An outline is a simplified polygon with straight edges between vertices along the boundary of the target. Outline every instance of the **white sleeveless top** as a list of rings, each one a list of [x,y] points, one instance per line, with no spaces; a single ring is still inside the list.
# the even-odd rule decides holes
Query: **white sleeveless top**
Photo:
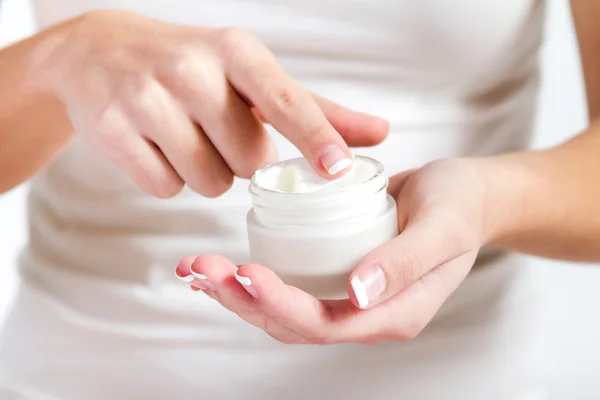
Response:
[[[189,399],[511,399],[540,398],[543,389],[539,334],[527,271],[518,258],[490,252],[441,310],[429,327],[415,341],[374,346],[342,345],[323,347],[289,346],[279,344],[176,279],[172,272],[179,258],[188,254],[221,253],[239,264],[248,261],[245,215],[251,205],[246,181],[237,179],[230,191],[218,199],[205,199],[187,190],[172,200],[159,200],[145,194],[79,138],[33,182],[30,197],[30,241],[21,258],[22,287],[0,342],[0,386],[7,392],[36,398],[79,399]],[[349,107],[389,119],[392,133],[382,145],[357,151],[382,161],[391,175],[438,158],[506,152],[525,148],[530,140],[538,83],[538,58],[543,13],[541,0],[442,1],[376,0],[364,1],[312,0],[34,0],[37,16],[42,28],[93,9],[122,8],[176,23],[203,26],[239,26],[252,32],[273,51],[283,66],[307,88]],[[281,158],[290,158],[300,153],[274,131]]]

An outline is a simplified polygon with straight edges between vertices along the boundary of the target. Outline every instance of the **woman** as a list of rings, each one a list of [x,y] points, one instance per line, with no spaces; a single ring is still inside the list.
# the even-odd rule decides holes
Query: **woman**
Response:
[[[0,368],[5,398],[126,399],[214,398],[219,399],[397,399],[535,399],[545,396],[545,374],[534,300],[526,265],[508,250],[573,260],[600,260],[598,186],[600,136],[596,125],[570,142],[543,152],[524,152],[530,137],[539,77],[538,54],[543,14],[541,1],[419,2],[257,1],[170,1],[37,0],[34,5],[43,32],[0,52],[0,187],[5,191],[34,175],[30,197],[31,240],[20,261],[22,286],[0,341]],[[244,222],[249,203],[246,178],[263,165],[303,153],[318,174],[330,179],[348,172],[349,146],[378,145],[356,151],[382,160],[391,176],[390,191],[397,199],[401,235],[367,255],[353,271],[349,302],[322,302],[285,284],[265,267],[248,263]],[[572,2],[587,83],[590,117],[600,111],[595,46],[600,34],[594,23],[600,7],[582,0]],[[175,270],[194,290],[173,275],[172,266],[185,254]],[[367,296],[358,304],[355,289]],[[291,343],[323,344],[327,346],[295,346]],[[98,11],[112,7],[127,11]]]

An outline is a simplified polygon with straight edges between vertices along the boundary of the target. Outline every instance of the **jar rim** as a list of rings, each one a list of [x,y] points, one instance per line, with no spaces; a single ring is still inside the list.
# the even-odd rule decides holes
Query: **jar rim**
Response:
[[[318,192],[286,192],[263,187],[257,181],[257,170],[251,178],[248,190],[253,195],[261,196],[261,194],[283,196],[298,199],[311,197],[332,192],[325,189]],[[362,159],[371,163],[375,166],[375,172],[369,179],[344,186],[336,187],[336,192],[345,192],[354,189],[359,186],[371,183],[382,178],[384,178],[381,186],[375,189],[374,192],[377,192],[387,187],[388,181],[387,177],[384,175],[385,169],[382,163],[373,158],[361,155],[355,155],[354,158]],[[298,160],[298,158],[295,159],[285,160],[267,166],[258,171],[260,171],[291,161]]]

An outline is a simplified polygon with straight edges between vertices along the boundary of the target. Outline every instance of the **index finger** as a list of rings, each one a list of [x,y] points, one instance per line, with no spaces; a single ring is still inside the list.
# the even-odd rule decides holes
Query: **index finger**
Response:
[[[327,178],[340,175],[352,165],[352,154],[341,136],[331,125],[310,93],[284,71],[267,48],[249,34],[237,29],[227,29],[220,32],[218,45],[226,75],[237,91],[252,102],[269,121],[273,127],[279,131],[299,149],[317,173]]]

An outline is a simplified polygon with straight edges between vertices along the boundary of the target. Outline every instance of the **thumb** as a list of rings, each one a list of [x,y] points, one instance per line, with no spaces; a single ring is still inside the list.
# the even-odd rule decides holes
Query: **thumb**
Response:
[[[431,210],[412,216],[402,233],[393,240],[378,247],[364,258],[350,276],[349,281],[349,291],[350,297],[354,304],[360,308],[369,308],[387,300],[407,288],[436,267],[467,253],[471,253],[477,246],[464,221],[456,214],[443,210]],[[476,256],[476,250],[472,253]]]
[[[389,180],[387,191],[393,198],[397,199],[400,193],[405,185],[409,179],[418,169],[414,168],[415,169],[408,170],[392,176]]]

